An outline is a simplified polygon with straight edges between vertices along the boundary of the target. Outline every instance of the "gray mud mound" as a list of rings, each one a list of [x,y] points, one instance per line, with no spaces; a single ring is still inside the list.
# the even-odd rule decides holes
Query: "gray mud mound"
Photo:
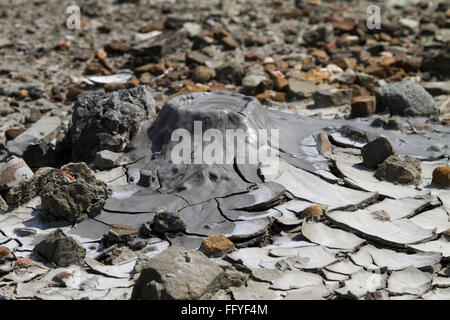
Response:
[[[61,218],[70,222],[75,222],[83,219],[88,215],[94,215],[100,212],[109,194],[109,190],[105,182],[96,179],[91,171],[85,163],[71,163],[64,166],[59,170],[54,170],[47,178],[47,182],[43,187],[41,194],[42,204],[42,209],[47,213],[57,218]]]

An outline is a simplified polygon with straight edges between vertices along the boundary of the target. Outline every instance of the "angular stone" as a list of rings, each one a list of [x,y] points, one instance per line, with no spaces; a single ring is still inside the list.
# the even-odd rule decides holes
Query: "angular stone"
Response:
[[[304,78],[296,77],[292,77],[288,79],[288,84],[289,94],[292,96],[300,98],[309,98],[313,96],[314,94],[318,89],[318,88],[314,82],[310,80]]]
[[[381,164],[379,166],[374,175],[379,179],[395,183],[410,185],[408,184],[413,184],[418,185],[421,181],[421,165],[420,161],[412,157],[406,157],[404,161],[397,155],[391,155]]]
[[[361,97],[356,97],[352,99],[351,107],[352,109],[351,113],[353,117],[367,116],[368,115],[375,113],[376,109],[376,100],[374,96],[369,96],[363,97],[365,96]]]
[[[72,265],[80,265],[84,262],[84,258],[86,254],[86,250],[79,241],[71,237],[68,237],[60,228],[49,235],[42,241],[35,246],[33,250],[46,259],[62,267],[66,267]]]
[[[135,228],[131,226],[120,224],[112,224],[109,231],[106,235],[106,239],[111,243],[124,242],[128,242],[134,239],[138,236],[138,230]]]
[[[224,255],[230,252],[234,248],[234,244],[226,237],[222,234],[215,234],[203,239],[201,249],[204,254],[208,256],[219,257]]]
[[[313,96],[314,101],[316,108],[326,108],[345,105],[351,103],[352,95],[352,89],[339,89],[331,88],[333,89],[317,90]]]
[[[361,150],[361,154],[363,159],[363,165],[369,168],[375,168],[379,165],[389,157],[395,153],[395,149],[392,141],[389,137],[381,136],[372,142],[365,144]]]
[[[93,160],[97,151],[108,150],[115,152],[120,152],[124,150],[126,145],[135,134],[138,129],[141,122],[156,114],[155,109],[155,102],[145,87],[140,86],[127,90],[122,90],[109,93],[104,93],[98,92],[91,94],[84,94],[79,96],[72,116],[72,126],[70,132],[70,137],[72,141],[72,159]]]
[[[170,53],[180,47],[184,40],[187,36],[187,32],[182,29],[177,31],[171,31],[146,40],[141,41],[131,46],[130,51],[133,55],[146,58],[155,57],[161,57],[166,55]]]
[[[222,268],[214,262],[206,257],[203,253],[187,249],[172,246],[162,253],[156,256],[143,266],[141,273],[134,287],[132,295],[132,299],[156,300],[196,300],[207,294],[216,292],[220,287],[220,282],[224,275]]]
[[[30,145],[37,145],[35,144],[43,145],[48,144],[52,140],[56,138],[61,126],[61,120],[57,117],[44,117],[35,123],[27,130],[15,138],[14,140],[8,141],[7,146],[8,151],[12,154],[22,157],[24,153]]]
[[[88,214],[95,215],[99,213],[110,193],[110,191],[105,183],[96,179],[93,173],[85,163],[70,163],[50,173],[49,177],[40,194],[42,203],[42,209],[46,212],[57,218],[61,218],[71,222],[76,222],[82,220]]]
[[[110,150],[104,150],[96,153],[95,162],[96,167],[100,170],[105,170],[114,168],[120,165],[120,164],[123,159],[123,158],[122,154],[109,151]]]
[[[450,166],[445,166],[447,167],[439,167],[435,169],[434,170],[433,172],[432,183],[440,185],[450,185]]]
[[[0,169],[0,190],[7,190],[13,187],[18,186],[22,182],[27,181],[31,179],[33,175],[33,173],[23,159],[13,156],[10,160],[5,163]]]
[[[405,80],[394,84],[388,84],[378,88],[375,91],[377,102],[377,112],[381,112],[387,110],[393,115],[410,116],[428,116],[437,114],[438,111],[437,106],[431,95],[421,86],[409,80]]]

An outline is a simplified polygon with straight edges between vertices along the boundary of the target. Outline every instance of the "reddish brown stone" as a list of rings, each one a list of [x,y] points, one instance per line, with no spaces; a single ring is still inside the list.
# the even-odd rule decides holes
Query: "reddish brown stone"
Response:
[[[110,52],[118,54],[123,54],[129,52],[130,48],[128,44],[114,40],[106,46],[105,49]]]
[[[300,217],[318,218],[321,217],[322,214],[325,208],[324,207],[324,206],[316,204],[317,205],[312,205],[306,208],[302,211],[300,213]]]
[[[351,114],[353,117],[357,117],[366,116],[375,113],[376,109],[376,98],[373,96],[363,96],[361,97],[356,97],[352,99],[351,108],[352,109]]]
[[[342,32],[349,32],[355,29],[356,25],[354,21],[348,20],[343,20],[345,21],[337,22],[333,24],[334,28]]]
[[[78,95],[82,93],[82,91],[78,89],[69,89],[67,93],[66,94],[66,99],[71,102],[77,101],[76,100]]]
[[[9,141],[14,139],[21,134],[26,131],[26,128],[19,128],[15,129],[9,129],[5,131],[5,135],[6,141]]]
[[[0,246],[0,259],[5,257],[9,255],[10,255],[10,251],[7,247],[3,246]]]
[[[153,75],[157,76],[163,74],[166,70],[164,66],[160,64],[154,64],[150,63],[152,64],[147,64],[139,67],[135,69],[135,72],[138,73],[150,72]]]
[[[450,185],[450,166],[446,166],[444,167],[439,167],[435,169],[434,170],[433,172],[432,183],[440,185]]]

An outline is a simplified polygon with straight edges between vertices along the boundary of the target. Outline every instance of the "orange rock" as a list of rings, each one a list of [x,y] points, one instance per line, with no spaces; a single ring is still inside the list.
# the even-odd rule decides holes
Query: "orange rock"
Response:
[[[300,75],[301,76],[316,83],[316,84],[320,84],[323,83],[324,80],[329,78],[330,74],[326,71],[315,68],[317,69],[312,69],[307,72],[301,72]]]
[[[9,255],[10,254],[10,250],[6,247],[4,246],[0,246],[0,258],[3,258]]]
[[[383,59],[380,63],[379,65],[382,67],[386,68],[391,66],[396,62],[396,58],[391,56],[390,56],[383,58]]]
[[[106,58],[107,57],[107,53],[105,51],[101,50],[97,52],[96,53],[95,55],[97,59],[101,60]]]
[[[219,257],[229,252],[234,249],[234,244],[226,237],[222,234],[215,234],[205,238],[202,242],[201,249],[204,254],[208,256]]]
[[[327,136],[323,133],[320,133],[319,135],[318,146],[320,153],[324,155],[330,155],[332,150],[331,147],[331,145],[329,141]]]
[[[161,64],[155,64],[151,63],[139,67],[135,69],[135,72],[138,73],[150,72],[152,75],[157,76],[162,74],[166,71],[165,67]]]
[[[300,213],[300,217],[308,217],[317,218],[321,217],[325,207],[321,205],[316,204],[318,205],[312,205],[306,208],[302,211]]]
[[[367,116],[367,115],[375,113],[376,109],[376,98],[373,96],[364,96],[360,97],[356,97],[352,99],[351,108],[351,113],[353,117]]]
[[[27,98],[29,95],[29,91],[24,89],[20,90],[19,91],[19,96],[23,99]]]
[[[286,99],[286,94],[283,92],[279,92],[271,90],[266,90],[265,92],[257,95],[256,96],[257,99],[264,101],[273,100],[271,101],[284,102]]]
[[[314,57],[322,59],[324,59],[328,58],[328,54],[324,51],[316,48],[314,48],[311,53]]]
[[[121,54],[129,52],[130,48],[127,43],[120,42],[116,40],[114,40],[106,46],[107,51],[119,54]]]
[[[284,91],[284,90],[288,85],[289,82],[288,81],[283,74],[279,71],[274,71],[269,74],[274,82],[274,89],[278,91]]]
[[[440,185],[450,185],[450,166],[446,166],[444,167],[439,167],[435,169],[434,168],[433,174],[432,183]]]

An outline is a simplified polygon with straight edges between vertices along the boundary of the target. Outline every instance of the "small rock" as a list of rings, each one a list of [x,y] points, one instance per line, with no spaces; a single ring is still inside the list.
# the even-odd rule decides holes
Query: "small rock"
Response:
[[[86,253],[85,249],[79,241],[71,237],[69,237],[60,229],[59,229],[49,235],[42,241],[35,246],[33,250],[39,255],[61,267],[66,267],[72,265],[80,265],[84,263],[84,258]]]
[[[391,155],[395,154],[395,149],[393,143],[390,138],[384,136],[380,136],[380,137],[370,142],[363,146],[361,150],[361,154],[363,159],[363,165],[369,168],[375,168],[386,160]]]
[[[145,169],[142,169],[140,172],[140,177],[139,184],[143,186],[144,187],[149,187],[152,183],[154,180],[153,172],[149,170]]]
[[[296,77],[291,77],[288,81],[288,90],[290,95],[301,99],[305,98],[309,98],[313,96],[314,94],[318,89],[318,88],[314,82],[310,80],[304,78]]]
[[[20,184],[21,182],[30,180],[34,174],[23,159],[13,156],[10,160],[5,163],[0,169],[0,190],[7,190],[16,186]]]
[[[152,31],[163,31],[164,27],[164,26],[163,22],[159,21],[153,21],[151,22],[146,24],[141,27],[139,31],[141,33],[148,33]]]
[[[135,228],[131,226],[120,224],[112,224],[109,231],[105,236],[108,242],[109,243],[113,243],[128,242],[133,240],[137,238],[138,234],[138,230]]]
[[[123,54],[129,52],[130,48],[128,44],[114,40],[112,42],[105,46],[105,50],[108,52],[118,54]]]
[[[156,216],[152,225],[152,229],[155,233],[159,234],[163,234],[168,232],[172,232],[176,233],[178,232],[182,232],[186,230],[186,224],[184,220],[180,216],[178,212],[174,212],[168,211],[164,208],[161,208],[158,212]]]
[[[234,244],[226,237],[222,234],[215,234],[203,239],[201,247],[202,252],[209,257],[219,257],[224,255],[230,252],[234,249]]]
[[[112,152],[108,150],[104,150],[96,153],[95,162],[96,167],[100,170],[105,170],[114,168],[120,165],[120,164],[123,160],[123,154],[119,153]]]
[[[17,129],[9,129],[5,131],[5,135],[6,141],[8,141],[13,140],[28,129],[24,128],[19,128]]]
[[[306,218],[319,219],[322,215],[325,209],[326,208],[322,205],[321,205],[315,204],[317,205],[312,205],[299,212],[298,215],[301,218]]]
[[[227,48],[230,49],[234,49],[238,47],[239,45],[239,43],[234,39],[230,36],[226,36],[221,39],[222,44]]]
[[[0,264],[4,263],[5,261],[10,259],[13,258],[13,257],[10,251],[7,247],[3,246],[0,246]]]
[[[171,246],[168,249],[154,257],[143,266],[139,277],[133,289],[132,299],[155,300],[197,300],[208,294],[211,294],[220,289],[221,283],[224,273],[221,267],[213,261],[207,258],[203,253],[187,249]]]
[[[429,116],[437,114],[438,111],[437,106],[431,95],[422,87],[414,82],[409,80],[405,80],[394,84],[390,84],[377,88],[375,92],[377,103],[377,113],[386,110],[390,111],[391,115],[412,116]]]
[[[201,25],[196,23],[187,22],[183,24],[183,29],[184,27],[187,31],[190,38],[194,38],[198,36],[201,32],[202,31],[202,27]]]
[[[327,108],[336,106],[340,106],[348,104],[351,104],[352,94],[352,89],[337,89],[333,88],[329,89],[319,90],[314,93],[313,97],[316,108]]]
[[[364,96],[362,97],[356,97],[352,99],[351,108],[352,109],[351,114],[353,117],[357,117],[366,116],[375,113],[376,109],[376,100],[374,96]]]
[[[412,157],[406,157],[404,161],[397,155],[391,155],[381,164],[379,166],[375,173],[375,175],[378,179],[400,184],[407,185],[412,184],[419,185],[421,180],[421,165],[420,161]]]
[[[432,177],[432,182],[433,184],[450,186],[450,166],[446,166],[444,167],[439,167],[434,169]]]
[[[50,173],[40,193],[43,211],[51,215],[56,218],[60,218],[73,223],[81,220],[85,218],[87,214],[94,215],[98,214],[102,208],[111,191],[110,191],[105,183],[96,179],[93,173],[85,163],[69,163],[59,170],[55,170]]]
[[[196,67],[192,75],[192,78],[194,82],[202,83],[206,83],[210,81],[212,78],[212,73],[210,69],[208,67],[199,65],[201,66],[199,66]]]
[[[157,76],[158,76],[165,73],[166,70],[164,66],[160,64],[156,64],[150,63],[152,64],[147,64],[139,67],[135,69],[135,72],[138,73],[150,72],[152,75]]]
[[[186,65],[195,64],[205,65],[206,63],[209,59],[207,56],[200,52],[196,50],[194,50],[187,53],[186,54]]]
[[[37,145],[44,146],[51,142],[52,140],[56,138],[60,131],[61,125],[61,121],[59,117],[44,117],[32,125],[31,127],[11,141],[8,141],[7,146],[8,151],[12,154],[22,157],[27,150],[32,145]]]
[[[231,83],[238,84],[240,81],[243,75],[243,66],[239,63],[235,61],[229,61],[219,66],[216,70],[216,79],[219,81],[227,81]]]

